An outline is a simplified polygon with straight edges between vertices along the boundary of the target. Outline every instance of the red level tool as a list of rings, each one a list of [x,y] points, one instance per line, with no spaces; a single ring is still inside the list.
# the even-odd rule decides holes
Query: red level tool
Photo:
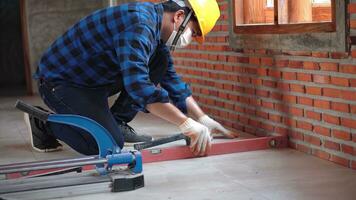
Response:
[[[225,154],[243,152],[249,151],[262,150],[272,148],[283,148],[287,147],[287,138],[284,136],[272,136],[270,137],[265,137],[249,139],[225,141],[223,142],[216,142],[212,144],[212,147],[208,155],[208,156]],[[143,163],[148,163],[164,161],[183,159],[191,158],[195,157],[191,152],[187,146],[177,146],[173,147],[159,148],[148,149],[141,151],[143,158]]]
[[[270,136],[268,137],[264,137],[248,139],[223,141],[215,140],[209,153],[208,156],[227,154],[234,153],[251,151],[262,150],[273,148],[287,148],[287,136]],[[165,161],[183,159],[193,158],[195,157],[190,151],[188,146],[173,146],[169,147],[155,147],[148,149],[141,150],[142,157],[143,159],[143,163],[149,163]],[[27,176],[35,176],[41,174],[48,173],[52,173],[55,171],[53,170],[44,170],[32,171],[25,173],[19,173],[7,174],[5,178],[10,179],[17,178]],[[82,167],[82,170],[91,170],[96,167],[93,165],[89,165]],[[65,170],[69,169],[57,169],[57,171]]]

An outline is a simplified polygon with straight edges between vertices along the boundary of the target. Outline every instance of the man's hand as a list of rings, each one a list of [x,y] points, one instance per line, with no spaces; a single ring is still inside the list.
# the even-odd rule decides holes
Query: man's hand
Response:
[[[231,139],[234,138],[238,137],[238,134],[228,130],[222,126],[222,125],[211,118],[207,115],[203,115],[205,116],[200,117],[198,121],[200,123],[208,127],[211,132],[211,134],[221,134],[227,138]]]
[[[180,125],[179,126],[180,130],[182,131],[184,135],[188,136],[191,140],[190,149],[196,156],[203,156],[207,154],[210,149],[211,145],[211,140],[210,133],[209,129],[205,126],[197,122],[190,118],[187,119],[187,120]]]

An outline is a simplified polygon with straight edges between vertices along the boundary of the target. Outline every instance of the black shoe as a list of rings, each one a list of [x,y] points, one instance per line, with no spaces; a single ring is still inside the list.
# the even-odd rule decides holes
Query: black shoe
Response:
[[[42,121],[26,113],[24,115],[24,119],[28,129],[30,136],[31,144],[32,148],[39,152],[49,152],[58,151],[63,149],[63,147],[53,135],[51,134],[46,126],[45,122]]]
[[[134,129],[126,123],[124,122],[118,122],[118,125],[123,134],[125,143],[133,143],[148,142],[153,140],[152,136],[141,134],[140,135],[136,133]]]

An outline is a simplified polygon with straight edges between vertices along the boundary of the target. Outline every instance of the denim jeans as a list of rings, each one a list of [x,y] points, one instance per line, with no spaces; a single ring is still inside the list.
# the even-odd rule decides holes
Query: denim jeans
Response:
[[[39,92],[44,102],[50,109],[59,114],[74,114],[84,116],[93,119],[109,131],[120,148],[122,148],[124,144],[124,139],[116,121],[130,122],[136,115],[137,111],[132,108],[133,101],[129,96],[120,83],[108,86],[93,88],[80,87],[68,84],[54,84],[40,79],[38,84],[39,88]],[[83,130],[67,125],[49,122],[48,126],[55,137],[64,142],[76,151],[85,155],[93,155],[98,154],[98,147],[95,140],[90,134]],[[150,79],[155,85],[159,84],[167,69],[168,61],[167,56],[158,51],[151,57],[149,64],[150,71],[149,73]],[[108,97],[120,92],[120,95],[111,108],[109,108]]]

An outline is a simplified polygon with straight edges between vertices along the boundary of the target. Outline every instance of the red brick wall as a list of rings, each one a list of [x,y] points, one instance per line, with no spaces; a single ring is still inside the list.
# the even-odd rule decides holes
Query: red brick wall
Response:
[[[229,47],[228,19],[228,1],[220,0],[219,2],[222,13],[221,17],[213,31],[207,38],[207,44],[200,46],[194,43],[184,50],[177,50],[174,54],[177,71],[183,75],[184,80],[190,83],[194,92],[194,95],[204,110],[225,125],[248,133],[260,136],[278,134],[288,135],[290,147],[298,150],[344,166],[356,169],[356,89],[356,49],[350,53],[336,52],[291,52],[263,49],[246,49],[239,51],[234,50]],[[349,7],[349,11],[356,14],[356,3],[352,3]],[[356,29],[355,20],[350,20],[351,27]]]

